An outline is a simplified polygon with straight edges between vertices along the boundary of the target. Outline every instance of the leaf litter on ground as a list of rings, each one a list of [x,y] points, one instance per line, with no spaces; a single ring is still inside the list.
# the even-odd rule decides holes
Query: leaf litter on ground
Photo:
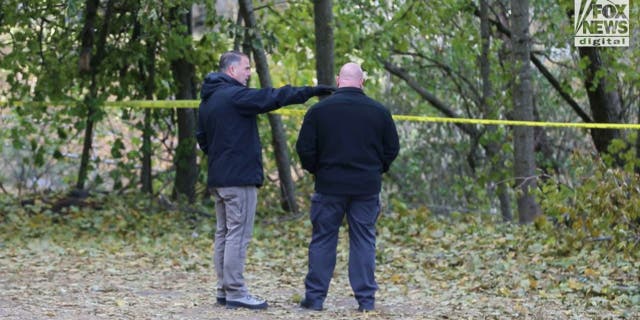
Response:
[[[558,251],[546,235],[532,227],[498,223],[489,217],[445,218],[412,211],[382,214],[378,224],[377,263],[377,312],[360,314],[348,281],[348,236],[346,224],[341,228],[337,263],[324,312],[311,312],[300,309],[298,305],[304,294],[303,280],[307,270],[307,246],[311,233],[311,225],[306,217],[282,222],[275,217],[259,217],[249,249],[245,276],[251,292],[268,300],[270,306],[266,311],[231,310],[215,305],[215,276],[212,264],[214,219],[196,218],[180,212],[156,210],[146,204],[134,204],[129,210],[125,200],[107,210],[71,210],[63,216],[46,212],[26,213],[20,208],[4,214],[0,223],[0,319],[342,319],[640,319],[640,263],[636,258],[596,245],[586,246],[569,253]]]

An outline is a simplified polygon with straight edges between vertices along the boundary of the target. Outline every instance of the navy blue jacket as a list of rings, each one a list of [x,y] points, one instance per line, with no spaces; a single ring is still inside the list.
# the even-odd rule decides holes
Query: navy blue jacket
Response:
[[[257,115],[271,111],[290,104],[303,103],[313,96],[314,91],[312,87],[297,87],[285,86],[277,89],[271,88],[255,89],[249,88],[224,73],[210,73],[205,77],[201,92],[201,102],[199,108],[198,128],[196,135],[199,146],[208,156],[208,178],[207,183],[209,187],[256,186],[260,187],[263,183],[264,177],[262,163],[262,151],[257,124]]]
[[[393,160],[397,157],[399,150],[399,141],[397,131],[390,113],[383,105],[366,96],[361,89],[350,87],[340,88],[331,96],[319,102],[309,109],[305,116],[296,145],[296,149],[303,167],[315,176],[315,191],[319,193],[339,195],[366,195],[379,193],[381,189],[381,174],[388,171]]]

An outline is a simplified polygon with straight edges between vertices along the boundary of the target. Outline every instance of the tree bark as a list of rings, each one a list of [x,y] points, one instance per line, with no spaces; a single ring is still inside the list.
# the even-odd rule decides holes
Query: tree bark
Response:
[[[620,97],[614,86],[610,86],[609,82],[610,76],[602,60],[600,53],[600,49],[595,47],[578,47],[580,58],[588,60],[588,65],[585,71],[584,83],[594,121],[600,123],[621,123],[622,110]],[[622,134],[620,130],[614,129],[592,129],[591,134],[597,150],[600,154],[608,153],[608,148],[613,139],[621,138]],[[614,156],[617,165],[622,166],[624,163],[621,158]]]
[[[334,48],[333,25],[332,0],[314,0],[314,14],[315,32],[316,54],[316,71],[318,84],[322,84],[334,86],[335,84],[334,67]]]
[[[530,64],[529,5],[529,0],[512,0],[511,5],[511,23],[513,30],[511,40],[515,68],[512,97],[514,105],[514,119],[522,121],[533,121],[533,112],[532,89]],[[531,190],[536,188],[536,183],[534,143],[534,131],[532,127],[522,126],[513,127],[514,134],[514,172],[516,180],[518,211],[520,223],[531,223],[541,211]]]
[[[94,33],[97,16],[97,12],[99,5],[99,0],[87,0],[85,11],[85,22],[81,36],[81,51],[79,59],[79,69],[81,73],[88,73],[91,77],[89,92],[85,97],[84,102],[87,109],[87,114],[81,161],[76,185],[76,189],[83,190],[88,176],[90,156],[92,145],[94,126],[99,116],[97,75],[99,71],[98,68],[104,57],[106,52],[105,47],[109,28],[109,24],[113,11],[113,1],[108,1],[99,39],[96,45],[96,52],[95,56],[92,55],[94,43]]]
[[[636,152],[636,159],[640,159],[640,132],[638,132],[636,138],[636,146],[635,144]],[[634,170],[636,174],[640,174],[640,162],[639,164],[636,160],[636,165],[634,166]],[[638,104],[638,115],[637,124],[640,124],[640,104]]]
[[[245,30],[244,34],[240,34],[238,30],[242,27],[243,23],[242,13],[238,10],[236,21],[237,28],[235,32],[233,34],[233,38],[234,42],[233,49],[235,51],[242,51],[241,49],[241,45],[243,45],[247,43],[247,38],[246,40],[247,33]]]
[[[488,15],[489,9],[488,0],[480,0],[480,17],[481,23],[480,28],[482,45],[481,48],[481,55],[479,59],[480,71],[482,82],[482,87],[481,108],[486,118],[496,118],[496,114],[495,110],[492,106],[493,91],[490,76],[491,70],[490,57],[489,59],[491,38],[490,31],[490,24]],[[504,182],[498,180],[496,189],[503,221],[507,222],[512,220],[511,203],[511,199],[508,192],[508,189]],[[500,143],[491,138],[486,147],[487,155],[491,162],[504,163],[504,157],[501,152],[501,147]],[[492,165],[492,169],[494,176],[503,177],[503,170],[501,165]],[[489,134],[495,133],[497,129],[493,126],[489,126],[487,130]]]
[[[291,173],[291,167],[286,136],[282,123],[281,116],[273,114],[268,114],[273,140],[272,140],[278,172],[282,197],[282,205],[283,209],[295,214],[299,212],[295,192],[295,187]],[[251,0],[239,0],[240,10],[245,22],[246,27],[251,30],[252,40],[247,39],[253,44],[252,49],[261,87],[265,88],[272,86],[267,59],[262,43],[261,36],[258,30]]]
[[[144,109],[144,120],[142,154],[142,163],[141,176],[142,192],[151,194],[153,193],[152,178],[152,162],[151,160],[153,153],[151,142],[152,126],[152,109]],[[155,77],[156,41],[151,41],[147,42],[146,49],[145,72],[140,73],[145,75],[144,83],[145,97],[148,100],[153,100],[153,94],[155,90]]]
[[[184,196],[192,203],[195,199],[195,187],[197,180],[197,171],[196,142],[195,135],[196,119],[195,110],[188,108],[177,108],[178,134],[178,144],[174,158],[174,162],[176,171],[172,196],[174,199]],[[190,100],[196,98],[196,88],[194,79],[195,75],[195,66],[183,56],[171,62],[171,66],[173,77],[177,87],[176,100]],[[181,36],[191,37],[191,8],[189,8],[187,13],[176,16],[177,9],[173,9],[172,20],[180,24],[187,26],[187,32]],[[183,50],[190,50],[189,46]]]
[[[146,55],[137,61],[137,65],[139,72],[139,80],[142,85],[141,91],[134,96],[137,98],[143,98],[147,100],[153,100],[155,88],[155,75],[156,71],[155,67],[156,55],[157,39],[155,35],[150,34],[148,30],[144,30],[144,27],[139,19],[140,9],[140,1],[136,2],[132,17],[134,24],[132,36],[130,43],[132,46],[142,44],[143,32],[146,39],[144,46]],[[152,124],[152,111],[148,108],[144,110],[143,119],[141,158],[140,184],[142,188],[141,192],[150,194],[153,194],[152,181],[152,148],[151,144]],[[127,66],[120,70],[123,78],[127,71]]]

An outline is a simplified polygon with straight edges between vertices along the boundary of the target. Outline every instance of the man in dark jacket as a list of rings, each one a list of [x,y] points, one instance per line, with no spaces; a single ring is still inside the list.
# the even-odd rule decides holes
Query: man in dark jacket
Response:
[[[223,54],[220,59],[219,72],[207,74],[202,86],[198,128],[196,135],[200,148],[208,155],[208,185],[216,201],[216,218],[217,224],[214,251],[214,263],[217,275],[217,302],[231,308],[241,307],[253,309],[267,309],[267,301],[249,295],[243,276],[247,248],[252,236],[257,200],[257,188],[263,184],[262,150],[257,125],[257,115],[271,111],[287,105],[303,103],[313,96],[330,94],[334,89],[326,86],[308,87],[292,87],[288,85],[277,89],[272,88],[252,89],[246,86],[251,73],[249,58],[240,52],[231,51]]]
[[[300,304],[303,308],[321,310],[328,291],[330,281],[334,272],[339,229],[346,213],[349,229],[350,246],[349,259],[349,279],[361,312],[373,310],[377,286],[374,275],[375,269],[375,226],[379,213],[379,195],[381,188],[381,174],[387,171],[400,150],[396,128],[389,111],[382,105],[364,94],[362,89],[364,80],[361,67],[353,62],[343,66],[337,79],[338,89],[334,94],[311,107],[305,116],[296,146],[303,168],[315,175],[315,192],[312,197],[310,218],[313,226],[312,237],[309,247],[309,260],[308,273],[305,279],[305,297]]]

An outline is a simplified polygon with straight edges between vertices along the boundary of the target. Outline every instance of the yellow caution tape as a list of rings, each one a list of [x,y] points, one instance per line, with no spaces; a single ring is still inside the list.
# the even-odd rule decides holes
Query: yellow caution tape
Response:
[[[440,117],[422,116],[400,115],[392,115],[395,120],[415,122],[449,123],[475,124],[492,125],[526,126],[547,127],[569,127],[582,128],[605,129],[640,129],[640,124],[603,123],[573,123],[551,122],[526,121],[504,120],[480,119],[460,118]],[[295,116],[304,115],[307,110],[295,109],[279,109],[273,112],[274,113],[290,116]]]
[[[439,117],[423,116],[401,115],[392,115],[395,120],[415,122],[448,123],[491,125],[524,126],[541,127],[566,127],[596,129],[640,129],[640,124],[606,123],[576,123],[554,122],[528,121],[503,120]],[[200,100],[164,100],[160,101],[146,100],[133,100],[131,101],[108,101],[104,102],[104,107],[135,108],[198,108]],[[76,105],[77,101],[68,101],[64,102],[12,102],[11,105],[16,106],[30,105],[39,106],[67,105],[72,106]],[[292,108],[283,108],[272,112],[273,113],[288,116],[302,116],[306,113],[306,109]],[[6,102],[0,105],[9,105]]]

